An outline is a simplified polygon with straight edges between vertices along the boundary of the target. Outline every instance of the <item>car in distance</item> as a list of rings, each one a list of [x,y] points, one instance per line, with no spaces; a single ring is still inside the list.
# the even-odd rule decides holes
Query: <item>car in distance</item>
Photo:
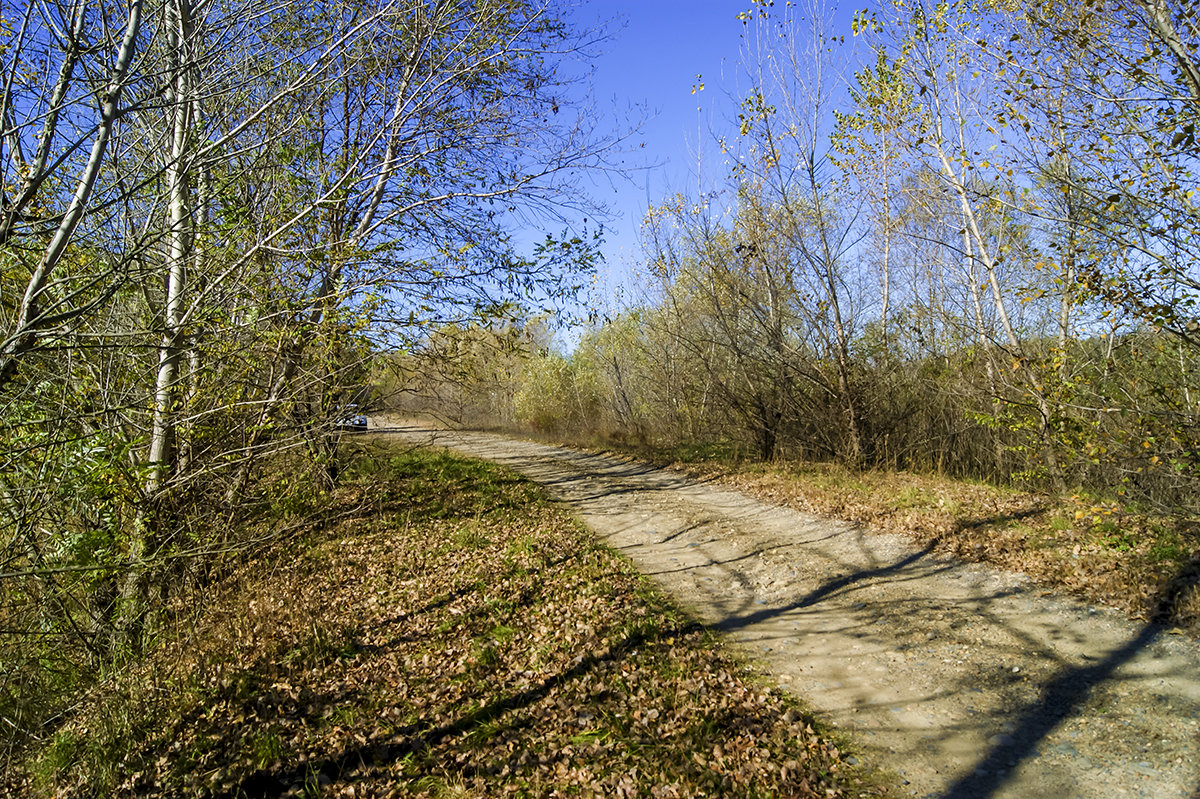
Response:
[[[336,418],[334,425],[335,429],[342,432],[365,432],[368,428],[368,423],[367,416],[359,412],[356,405],[348,405],[342,415]]]

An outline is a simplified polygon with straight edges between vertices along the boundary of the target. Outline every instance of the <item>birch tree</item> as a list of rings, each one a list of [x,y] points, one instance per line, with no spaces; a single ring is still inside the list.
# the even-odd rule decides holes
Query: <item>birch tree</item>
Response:
[[[570,28],[551,6],[538,2],[454,3],[443,0],[374,0],[306,6],[285,1],[254,5],[237,0],[132,0],[128,3],[38,3],[4,20],[0,150],[0,441],[0,614],[11,624],[0,638],[0,668],[37,675],[45,657],[71,671],[141,645],[144,626],[173,582],[203,574],[208,564],[250,545],[227,522],[255,486],[254,464],[329,431],[334,408],[380,346],[414,338],[436,320],[544,300],[579,283],[590,264],[595,242],[571,230],[534,254],[516,253],[508,231],[518,223],[565,229],[586,201],[568,191],[582,171],[604,167],[607,141],[596,134],[588,111],[566,97],[567,62],[585,53],[597,36]]]

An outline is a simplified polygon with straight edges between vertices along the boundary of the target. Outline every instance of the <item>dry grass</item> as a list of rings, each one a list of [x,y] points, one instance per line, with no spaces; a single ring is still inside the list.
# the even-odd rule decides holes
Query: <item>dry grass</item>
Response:
[[[1144,513],[1112,502],[1099,502],[1078,494],[1061,498],[939,477],[899,472],[854,472],[833,464],[734,464],[706,460],[687,462],[675,461],[670,465],[696,477],[720,482],[765,500],[818,515],[852,521],[872,531],[905,535],[922,545],[933,544],[937,550],[969,561],[986,562],[1025,573],[1047,588],[1063,589],[1084,599],[1122,609],[1135,619],[1161,621],[1200,633],[1200,527],[1195,520]]]

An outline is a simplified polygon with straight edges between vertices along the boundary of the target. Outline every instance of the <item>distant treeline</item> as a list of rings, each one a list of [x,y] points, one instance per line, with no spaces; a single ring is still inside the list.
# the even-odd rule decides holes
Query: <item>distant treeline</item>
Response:
[[[857,17],[854,28],[870,55],[853,76],[844,67],[849,46],[831,40],[817,13],[761,3],[744,16],[747,47],[741,68],[751,84],[720,144],[731,170],[708,194],[668,198],[645,216],[642,301],[589,328],[571,355],[556,353],[536,325],[444,327],[402,362],[412,387],[424,380],[426,403],[468,423],[504,425],[666,444],[710,442],[759,458],[788,457],[840,461],[856,467],[928,470],[1057,490],[1077,488],[1184,513],[1200,511],[1200,428],[1197,359],[1200,349],[1200,208],[1196,207],[1200,71],[1196,11],[1187,4],[888,4]]]

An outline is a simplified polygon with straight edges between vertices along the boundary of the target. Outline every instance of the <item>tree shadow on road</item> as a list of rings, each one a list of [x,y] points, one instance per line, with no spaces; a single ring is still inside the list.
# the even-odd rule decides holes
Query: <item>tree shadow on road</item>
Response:
[[[1079,710],[1093,690],[1113,678],[1118,670],[1133,659],[1165,632],[1165,626],[1153,620],[1143,626],[1135,637],[1094,664],[1064,668],[1053,681],[1045,685],[1039,700],[1023,709],[1011,733],[995,744],[942,795],[942,799],[986,799],[995,795],[1010,779],[1014,769],[1022,762],[1037,756],[1040,744],[1061,723]],[[1170,619],[1180,599],[1200,581],[1200,570],[1186,569],[1172,580],[1157,604],[1151,619]],[[1200,785],[1191,795],[1195,798],[1200,797]]]
[[[895,578],[907,569],[921,563],[933,550],[932,544],[892,563],[869,569],[859,570],[827,581],[803,596],[782,606],[770,607],[740,616],[732,616],[715,625],[718,630],[730,631],[760,623],[790,611],[812,607],[822,601],[852,589],[857,585],[884,578]],[[953,567],[949,565],[928,564],[926,570],[921,571],[919,575],[905,578],[925,577]]]

